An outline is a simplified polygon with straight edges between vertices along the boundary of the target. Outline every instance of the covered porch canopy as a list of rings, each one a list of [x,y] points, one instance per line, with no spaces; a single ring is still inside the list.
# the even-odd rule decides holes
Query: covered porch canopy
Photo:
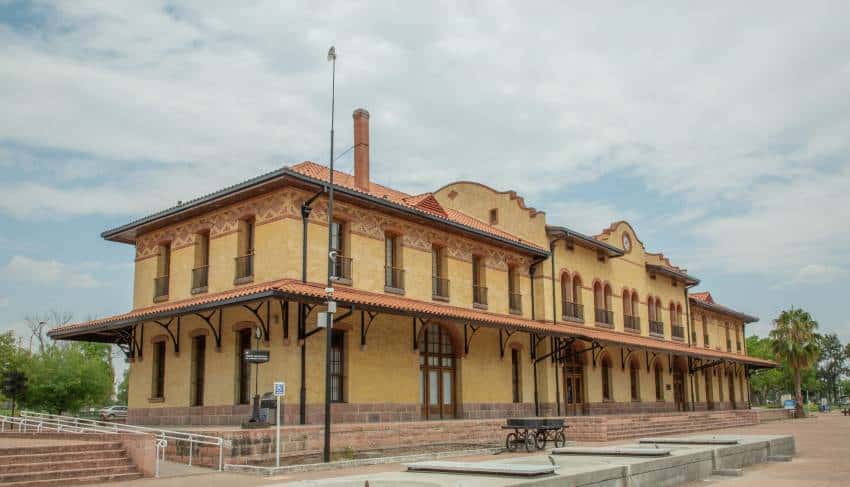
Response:
[[[532,358],[536,359],[536,347],[546,338],[553,338],[552,353],[564,350],[564,344],[580,340],[589,342],[593,345],[585,350],[592,353],[608,346],[622,347],[628,350],[679,355],[714,363],[734,363],[752,369],[777,367],[773,361],[715,350],[692,347],[685,343],[668,341],[584,325],[535,320],[437,303],[432,303],[343,287],[336,287],[333,298],[343,309],[336,314],[335,321],[359,317],[361,345],[366,345],[370,326],[377,315],[382,313],[411,317],[412,347],[417,350],[418,329],[434,319],[463,325],[464,353],[468,353],[476,332],[481,327],[495,328],[506,335],[500,341],[500,352],[503,356],[509,336],[517,332],[529,333],[531,341]],[[255,317],[267,343],[278,333],[285,343],[290,339],[289,302],[301,303],[309,310],[327,300],[324,285],[292,279],[282,279],[188,299],[146,307],[110,317],[51,329],[49,336],[55,339],[113,343],[119,345],[130,359],[141,353],[142,340],[138,325],[145,323],[156,324],[166,331],[176,352],[180,349],[180,318],[189,315],[197,316],[205,322],[220,348],[224,316],[226,307],[240,306],[250,311]],[[279,331],[271,330],[272,306],[280,306],[282,319]],[[315,328],[308,332],[304,323],[297,332],[297,339],[302,340],[323,329]]]

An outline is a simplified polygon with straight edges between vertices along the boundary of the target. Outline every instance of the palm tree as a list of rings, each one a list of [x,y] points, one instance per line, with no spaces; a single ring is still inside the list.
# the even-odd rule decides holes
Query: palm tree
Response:
[[[819,355],[817,328],[818,326],[809,313],[801,309],[793,308],[782,312],[774,322],[775,328],[768,333],[772,341],[772,349],[777,359],[788,364],[792,371],[794,379],[794,388],[797,413],[797,418],[805,415],[802,403],[801,378],[802,372],[816,363]]]

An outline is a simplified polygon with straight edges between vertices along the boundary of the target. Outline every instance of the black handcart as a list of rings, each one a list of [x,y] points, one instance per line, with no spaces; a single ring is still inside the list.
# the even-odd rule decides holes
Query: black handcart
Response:
[[[544,449],[549,441],[553,442],[555,447],[562,447],[566,444],[565,429],[565,418],[548,418],[534,417],[530,418],[507,418],[507,424],[502,426],[504,430],[514,430],[506,435],[505,448],[512,452],[522,447],[529,452],[535,449],[540,450]]]

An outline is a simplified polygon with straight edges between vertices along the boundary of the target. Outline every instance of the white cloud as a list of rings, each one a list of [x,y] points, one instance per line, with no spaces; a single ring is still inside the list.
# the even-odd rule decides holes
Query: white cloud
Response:
[[[3,279],[11,281],[28,283],[38,285],[59,285],[71,288],[96,288],[105,285],[89,273],[77,270],[74,266],[53,260],[39,260],[17,255],[11,258],[8,263],[2,270]]]
[[[829,268],[848,255],[850,227],[839,224],[847,218],[850,150],[850,66],[841,47],[850,43],[846,4],[744,4],[733,11],[720,4],[678,6],[522,5],[512,3],[408,5],[340,2],[303,10],[273,2],[245,6],[222,2],[156,4],[143,2],[125,4],[55,3],[42,31],[16,30],[0,24],[0,40],[6,49],[0,60],[0,107],[16,117],[0,117],[0,139],[22,146],[69,152],[74,165],[0,146],[0,166],[27,168],[24,180],[0,184],[0,212],[20,218],[148,213],[283,164],[327,157],[329,67],[323,57],[330,43],[337,46],[337,148],[351,145],[350,110],[363,105],[372,112],[372,174],[377,180],[414,192],[433,189],[452,179],[473,179],[524,194],[531,204],[544,195],[627,174],[651,192],[683,198],[683,208],[667,222],[691,230],[699,242],[689,266],[778,273],[791,279],[816,255]],[[612,221],[648,213],[637,200],[630,211],[605,202],[570,199],[543,207],[551,221],[594,234]],[[52,163],[52,171],[33,170]]]
[[[834,281],[844,277],[848,275],[847,270],[841,267],[818,264],[808,264],[800,269],[797,273],[792,282],[801,284],[818,283],[826,283]]]
[[[9,306],[9,300],[8,298],[0,297],[0,308],[4,308]]]

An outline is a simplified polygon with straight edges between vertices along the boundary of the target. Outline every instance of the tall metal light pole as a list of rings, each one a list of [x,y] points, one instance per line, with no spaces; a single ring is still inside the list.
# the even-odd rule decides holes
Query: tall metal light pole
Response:
[[[329,174],[328,201],[328,265],[326,294],[327,298],[326,349],[325,393],[324,416],[324,437],[323,462],[330,462],[331,456],[330,438],[331,418],[331,366],[333,311],[335,311],[335,304],[333,300],[333,278],[334,266],[336,257],[332,249],[332,237],[334,191],[333,187],[334,167],[334,119],[335,87],[335,68],[336,54],[335,47],[331,46],[327,55],[328,61],[332,63],[332,87]]]

